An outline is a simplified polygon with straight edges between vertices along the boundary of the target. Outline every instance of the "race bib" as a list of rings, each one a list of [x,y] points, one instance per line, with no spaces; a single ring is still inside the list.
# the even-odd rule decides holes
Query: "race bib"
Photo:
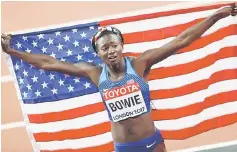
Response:
[[[114,122],[118,122],[118,121],[126,119],[130,117],[134,117],[143,113],[145,113],[148,111],[147,110],[144,99],[141,92],[140,87],[135,81],[134,83],[128,84],[121,87],[114,88],[103,91],[103,97],[109,111]]]

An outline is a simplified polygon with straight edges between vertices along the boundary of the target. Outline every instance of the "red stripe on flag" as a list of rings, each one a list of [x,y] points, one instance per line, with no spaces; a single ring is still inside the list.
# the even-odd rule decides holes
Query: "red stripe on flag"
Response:
[[[171,131],[166,131],[162,130],[161,132],[164,139],[185,139],[196,135],[210,130],[226,126],[230,125],[237,122],[237,113],[232,114],[226,115],[219,117],[215,118],[204,121],[199,124],[192,127],[179,130]],[[96,151],[111,152],[113,149],[114,151],[113,142],[109,142],[108,144],[86,148],[80,149],[70,149],[52,150],[41,150],[41,152],[87,152]]]
[[[235,25],[230,25],[224,28],[220,29],[217,31],[211,34],[204,36],[200,38],[194,42],[189,46],[182,49],[177,52],[178,53],[189,52],[198,49],[202,48],[214,42],[221,40],[226,37],[228,36],[237,35],[237,25],[233,24]],[[137,57],[141,55],[141,53],[135,53],[130,52],[126,53],[123,53],[124,56],[133,56]],[[143,39],[144,42],[148,41],[150,39]],[[177,33],[173,36],[177,36],[179,34]],[[160,39],[158,34],[156,38]],[[134,43],[136,43],[135,40]],[[145,33],[147,32],[143,32]],[[147,34],[143,34],[145,35]],[[146,51],[145,49],[144,51]]]
[[[232,3],[229,3],[225,4],[220,4],[207,6],[203,6],[191,8],[175,10],[162,12],[153,13],[140,15],[133,16],[120,18],[115,19],[111,19],[102,21],[99,22],[99,26],[105,26],[109,25],[125,23],[129,22],[140,21],[140,20],[156,18],[161,17],[174,15],[188,13],[198,12],[207,10],[216,9],[225,6],[229,5]]]
[[[29,121],[32,123],[43,123],[59,121],[64,120],[72,119],[88,115],[98,112],[106,110],[105,109],[104,105],[101,100],[101,102],[95,103],[96,104],[92,104],[85,106],[76,108],[63,111],[58,112],[54,112],[41,114],[28,114]],[[83,100],[82,102],[84,102]]]
[[[233,124],[237,122],[237,113],[235,113],[233,114],[226,115],[219,117],[215,118],[204,121],[199,124],[198,124],[193,127],[183,129],[176,131],[161,131],[162,135],[164,139],[170,139],[181,140],[186,139],[193,136],[197,135],[201,133],[206,132],[210,130],[227,126]]]
[[[201,112],[205,109],[218,105],[230,102],[237,101],[237,90],[232,91],[226,92],[225,92],[214,95],[211,96],[206,98],[204,101],[199,101],[201,102],[197,103],[183,107],[174,109],[163,109],[153,110],[152,114],[152,118],[155,120],[167,120],[176,119],[180,118],[197,114]],[[177,102],[179,102],[178,100]]]
[[[192,62],[187,63],[173,66],[169,67],[160,68],[152,69],[149,75],[149,80],[161,79],[164,78],[178,76],[194,72],[200,69],[210,66],[220,59],[223,59],[237,56],[237,46],[232,46],[234,47],[230,47],[222,48],[219,52],[212,54],[211,54],[204,58],[196,60]],[[181,69],[183,70],[180,70]]]
[[[214,95],[207,98],[203,101],[199,103],[194,104],[180,108],[175,109],[157,110],[153,110],[152,113],[152,117],[154,121],[157,121],[171,119],[175,119],[183,117],[197,114],[203,111],[204,109],[212,107],[221,104],[236,101],[237,99],[237,90],[233,91],[227,92],[225,92]],[[94,136],[98,135],[103,134],[110,131],[110,125],[109,121],[104,123],[98,124],[93,126],[79,129],[74,129],[51,133],[35,133],[34,136],[36,141],[39,142],[43,142],[57,140],[76,139]]]
[[[123,34],[124,42],[125,44],[129,44],[136,43],[152,41],[164,39],[171,37],[175,37],[181,33],[182,32],[189,27],[190,27],[202,21],[204,19],[199,19],[195,20],[185,24],[181,24],[164,28],[158,29],[156,29],[144,31],[135,32],[131,33],[127,33]]]
[[[110,127],[110,122],[105,122],[103,123],[102,123],[88,127],[84,128],[77,129],[65,130],[58,132],[48,133],[50,132],[40,133],[35,133],[33,134],[36,141],[39,142],[43,142],[59,140],[72,139],[77,139],[82,138],[95,136],[101,134],[103,134],[107,132],[110,132],[111,126]]]
[[[201,80],[184,86],[176,88],[170,89],[163,89],[151,91],[150,94],[152,100],[161,99],[171,98],[185,95],[200,91],[201,90],[207,89],[210,85],[221,81],[229,80],[233,79],[237,79],[237,69],[231,69],[229,70],[224,70],[214,73],[209,77],[211,78]]]
[[[235,79],[237,78],[237,69],[232,69],[234,70],[225,70],[214,73],[209,79],[199,81],[185,86],[173,89],[160,90],[152,91],[150,93],[153,100],[165,98],[171,98],[175,97],[180,96],[202,90],[208,88],[208,86],[217,82],[226,80]],[[59,112],[55,112],[43,114],[32,114],[28,115],[30,123],[43,123],[59,121],[63,120],[67,120],[85,116],[99,112],[103,111],[105,110],[104,105],[102,102],[98,102],[100,103],[93,104],[86,106],[81,107],[63,111]],[[166,120],[166,117],[161,118]]]

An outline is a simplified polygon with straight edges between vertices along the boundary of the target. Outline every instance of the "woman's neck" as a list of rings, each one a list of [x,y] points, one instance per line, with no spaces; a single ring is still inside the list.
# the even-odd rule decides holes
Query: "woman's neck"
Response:
[[[122,76],[125,72],[125,67],[126,69],[125,62],[124,58],[122,58],[119,64],[114,65],[110,65],[108,66],[110,75],[115,78],[116,77],[121,76],[122,73]]]

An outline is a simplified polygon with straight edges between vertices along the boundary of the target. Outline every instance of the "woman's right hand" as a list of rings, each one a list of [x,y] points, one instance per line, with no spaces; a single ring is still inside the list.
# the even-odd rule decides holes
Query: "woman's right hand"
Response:
[[[1,36],[1,43],[2,49],[5,53],[9,53],[10,52],[10,48],[9,50],[10,46],[11,35],[7,34],[9,35],[3,34]]]

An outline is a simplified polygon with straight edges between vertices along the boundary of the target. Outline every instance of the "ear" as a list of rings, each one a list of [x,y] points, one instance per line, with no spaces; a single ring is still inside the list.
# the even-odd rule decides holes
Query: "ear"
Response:
[[[124,47],[124,43],[121,43],[122,49],[123,51]]]

